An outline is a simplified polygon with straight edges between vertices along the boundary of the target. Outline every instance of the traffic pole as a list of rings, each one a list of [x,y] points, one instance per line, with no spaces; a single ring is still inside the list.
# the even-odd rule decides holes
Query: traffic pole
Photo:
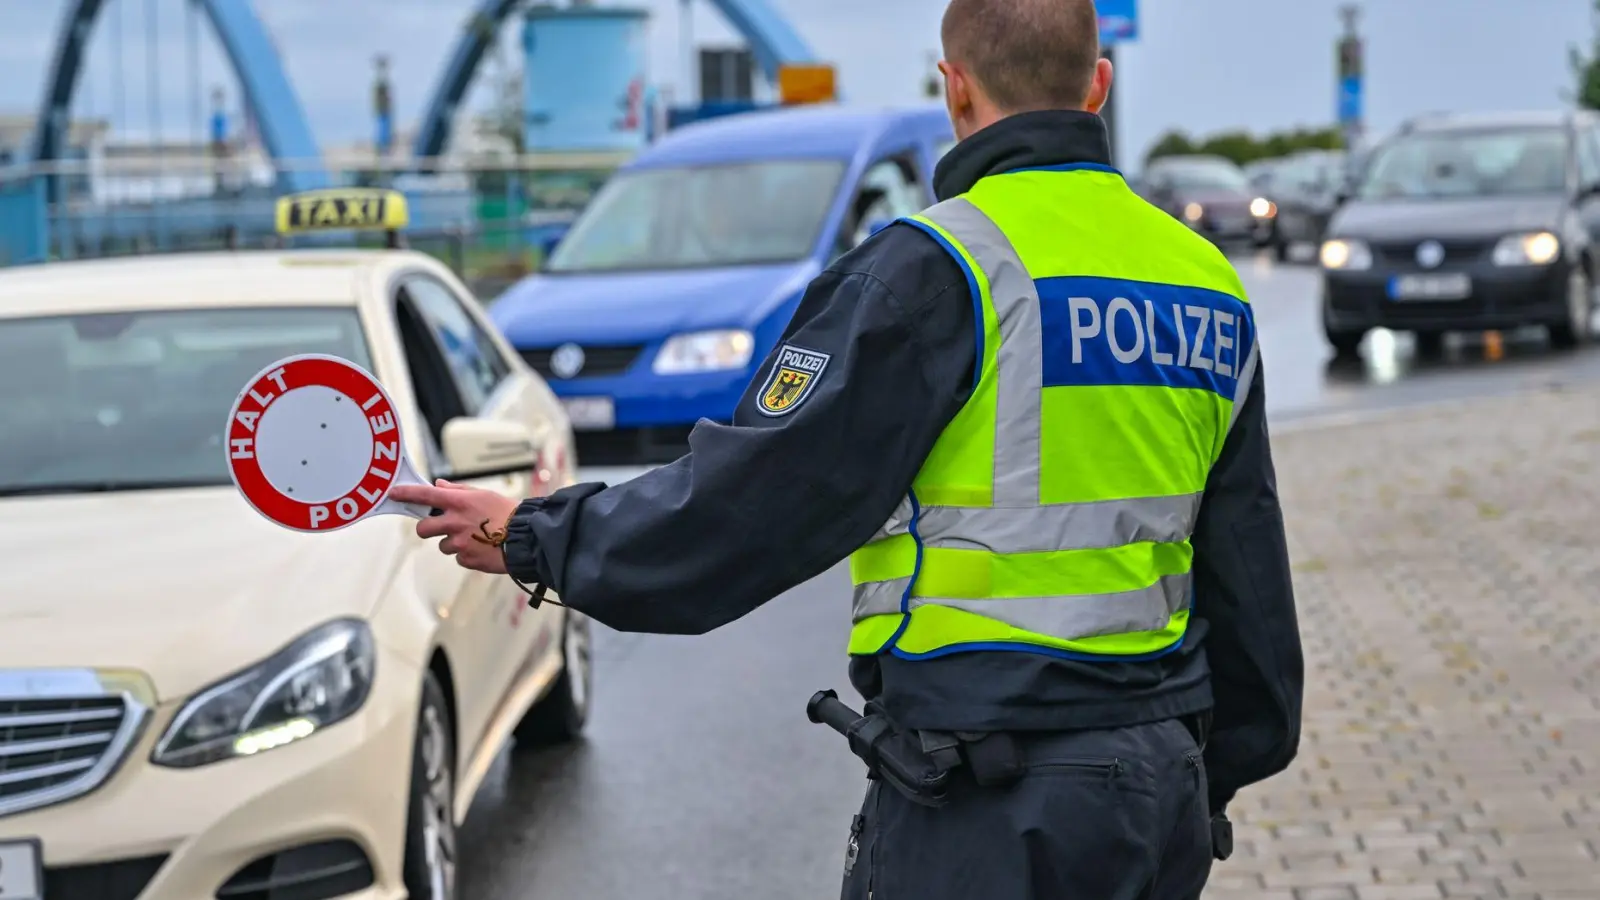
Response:
[[[1344,31],[1336,45],[1337,83],[1336,114],[1342,130],[1346,150],[1355,150],[1363,136],[1364,100],[1363,42],[1357,29],[1361,8],[1358,3],[1347,3],[1338,8]]]
[[[1118,155],[1116,106],[1119,92],[1115,85],[1115,49],[1113,45],[1104,45],[1101,51],[1101,57],[1112,63],[1114,72],[1113,85],[1100,112],[1103,121],[1107,132],[1109,142],[1112,166],[1120,169]]]

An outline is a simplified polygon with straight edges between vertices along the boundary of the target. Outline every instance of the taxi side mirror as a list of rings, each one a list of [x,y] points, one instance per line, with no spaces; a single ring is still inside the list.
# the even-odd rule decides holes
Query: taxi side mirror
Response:
[[[446,423],[441,436],[442,451],[450,468],[452,480],[464,480],[531,471],[537,466],[539,448],[531,431],[522,423],[500,420],[459,417]]]

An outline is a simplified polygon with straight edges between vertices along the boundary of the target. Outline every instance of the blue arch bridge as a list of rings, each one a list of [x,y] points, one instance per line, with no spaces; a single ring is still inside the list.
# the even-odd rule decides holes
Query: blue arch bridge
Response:
[[[83,78],[89,42],[110,6],[131,0],[69,0],[57,33],[32,134],[22,158],[0,168],[0,265],[123,253],[271,243],[271,205],[281,193],[333,186],[384,184],[405,191],[412,208],[414,245],[436,238],[459,256],[467,251],[463,236],[482,232],[486,210],[498,210],[503,224],[517,211],[509,243],[536,246],[540,238],[525,232],[558,225],[629,152],[624,148],[512,155],[504,162],[463,167],[446,156],[459,109],[485,57],[528,0],[476,0],[426,104],[407,155],[339,161],[325,155],[307,119],[300,98],[251,0],[186,0],[192,45],[197,17],[208,23],[238,84],[244,109],[259,143],[258,158],[231,158],[219,151],[190,152],[176,160],[162,159],[140,177],[108,182],[104,160],[97,164],[72,148],[72,108]],[[782,67],[815,61],[809,46],[768,0],[708,0],[744,39],[755,68],[774,84]],[[525,180],[532,170],[566,172],[579,200],[523,215]],[[610,9],[584,6],[567,10],[576,16]],[[687,14],[692,0],[681,0]]]

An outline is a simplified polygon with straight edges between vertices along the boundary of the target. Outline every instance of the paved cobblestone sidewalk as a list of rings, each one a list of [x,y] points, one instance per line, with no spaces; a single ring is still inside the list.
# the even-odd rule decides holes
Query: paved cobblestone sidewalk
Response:
[[[1584,387],[1435,408],[1394,419],[1282,434],[1274,439],[1307,658],[1307,696],[1301,753],[1290,771],[1241,795],[1229,810],[1236,823],[1236,854],[1216,867],[1206,900],[1416,900],[1465,897],[1528,900],[1600,900],[1600,389]]]

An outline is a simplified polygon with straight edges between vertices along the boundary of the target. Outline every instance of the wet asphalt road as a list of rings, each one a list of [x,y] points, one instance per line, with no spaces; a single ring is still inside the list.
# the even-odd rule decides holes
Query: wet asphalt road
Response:
[[[757,896],[770,900],[837,896],[849,821],[865,785],[863,770],[834,733],[805,721],[804,703],[815,690],[832,687],[856,706],[845,676],[844,649],[848,626],[846,572],[838,567],[718,632],[697,638],[625,635],[597,629],[595,713],[585,743],[523,759],[503,758],[480,792],[461,838],[463,900],[530,900],[534,898],[734,900]],[[1538,334],[1506,337],[1502,359],[1488,360],[1483,340],[1454,338],[1443,358],[1425,363],[1412,356],[1409,338],[1380,332],[1370,338],[1360,362],[1334,363],[1319,330],[1316,270],[1247,257],[1235,260],[1255,308],[1266,366],[1269,413],[1279,423],[1600,377],[1600,347],[1569,353],[1551,352]],[[607,469],[585,475],[613,481],[630,473]]]

